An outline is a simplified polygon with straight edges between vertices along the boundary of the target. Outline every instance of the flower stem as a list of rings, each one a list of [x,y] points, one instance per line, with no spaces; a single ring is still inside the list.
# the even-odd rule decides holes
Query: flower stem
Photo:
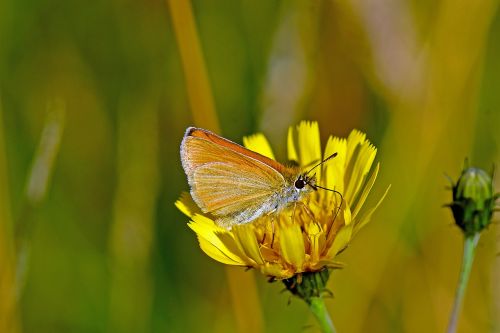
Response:
[[[473,261],[475,252],[475,249],[479,239],[481,233],[476,233],[473,235],[465,236],[464,243],[464,247],[461,270],[459,280],[456,291],[454,304],[453,305],[453,309],[451,314],[447,332],[452,333],[456,332],[458,318],[461,308],[462,303],[466,288],[468,282]]]
[[[324,301],[322,297],[311,297],[308,302],[310,310],[317,319],[323,333],[335,333],[336,331],[332,321],[328,312],[325,305]]]

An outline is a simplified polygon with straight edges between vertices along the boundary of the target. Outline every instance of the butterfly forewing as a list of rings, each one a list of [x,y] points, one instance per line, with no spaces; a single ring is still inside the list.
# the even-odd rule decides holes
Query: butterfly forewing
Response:
[[[217,145],[228,148],[234,152],[239,153],[245,156],[261,162],[269,166],[278,172],[283,173],[286,168],[280,163],[272,159],[250,150],[240,145],[219,136],[209,131],[203,129],[191,127],[187,129],[185,134],[185,138],[190,137],[198,138],[215,143]]]
[[[195,186],[192,190],[198,197],[210,202],[210,206],[207,210],[212,214],[219,217],[225,217],[229,219],[233,219],[235,223],[244,223],[256,218],[263,213],[258,210],[262,207],[269,207],[276,189],[272,186],[272,182],[253,182],[253,179],[238,177],[237,173],[242,171],[247,172],[242,168],[229,164],[211,163],[210,165],[200,167],[194,174],[194,182]],[[217,168],[217,176],[214,177],[215,168]],[[221,170],[223,175],[218,174]],[[237,184],[234,183],[237,178]]]
[[[269,206],[274,194],[285,186],[285,180],[281,173],[267,163],[269,159],[262,161],[259,155],[207,131],[196,129],[188,129],[181,146],[182,163],[188,177],[188,181],[191,187],[191,193],[194,200],[204,212],[208,212],[218,217],[222,224],[235,223],[245,223],[259,216],[262,206]],[[193,136],[193,132],[199,134]],[[281,165],[270,159],[274,163]]]

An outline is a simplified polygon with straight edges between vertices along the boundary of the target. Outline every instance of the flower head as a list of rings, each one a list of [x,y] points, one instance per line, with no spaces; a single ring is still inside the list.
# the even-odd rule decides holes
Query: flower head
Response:
[[[337,152],[337,156],[315,169],[316,185],[343,193],[342,197],[331,191],[320,189],[311,193],[300,202],[275,214],[264,215],[251,223],[235,226],[230,231],[217,225],[210,215],[202,213],[187,193],[176,202],[177,207],[191,219],[189,227],[197,234],[201,249],[213,259],[225,264],[251,267],[259,270],[265,275],[280,279],[287,279],[300,273],[321,271],[324,267],[333,268],[342,266],[334,258],[346,248],[354,235],[368,222],[385,195],[371,208],[363,209],[364,204],[378,174],[379,164],[372,168],[376,153],[376,149],[366,138],[365,134],[355,130],[345,139],[330,137],[322,153],[318,124],[314,122],[301,122],[295,131],[291,126],[288,133],[288,159],[306,170],[323,159]],[[268,142],[261,133],[243,139],[244,145],[249,149],[274,159],[274,155]]]

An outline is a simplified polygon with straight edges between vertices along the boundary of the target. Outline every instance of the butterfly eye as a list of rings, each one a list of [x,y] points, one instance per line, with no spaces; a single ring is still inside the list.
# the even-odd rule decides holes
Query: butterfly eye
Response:
[[[306,184],[304,180],[300,178],[295,181],[294,185],[297,189],[301,189],[304,188],[305,184]]]

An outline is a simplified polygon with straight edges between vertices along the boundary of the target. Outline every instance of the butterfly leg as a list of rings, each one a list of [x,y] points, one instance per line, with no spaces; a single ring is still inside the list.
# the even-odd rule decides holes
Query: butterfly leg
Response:
[[[271,232],[271,241],[270,245],[272,248],[272,246],[274,242],[274,226],[275,214],[272,214],[274,211],[266,214],[266,216],[270,216]],[[261,244],[265,244],[266,240],[268,236],[269,230],[267,224],[265,227],[265,231],[261,241]]]
[[[272,248],[274,244],[275,235],[275,227],[274,225],[277,214],[275,214],[276,212],[276,210],[274,210],[267,213],[266,216],[270,216],[271,230],[271,240],[270,247]],[[267,227],[266,226],[266,231],[264,235],[263,242],[261,243],[264,243],[264,241],[266,238],[268,231]]]
[[[306,204],[300,201],[297,201],[296,204],[301,204],[304,209],[304,210],[306,213],[314,223],[317,223],[317,221],[313,213]]]
[[[294,221],[296,208],[297,206],[297,202],[294,202],[294,204],[291,217],[292,222]]]
[[[272,235],[271,244],[271,248],[273,248],[274,244],[275,236],[275,232],[274,219],[274,215],[273,218],[271,220],[271,229],[272,229],[271,231]]]
[[[262,240],[260,242],[261,244],[265,244],[267,234],[267,230],[266,230],[263,235]]]

